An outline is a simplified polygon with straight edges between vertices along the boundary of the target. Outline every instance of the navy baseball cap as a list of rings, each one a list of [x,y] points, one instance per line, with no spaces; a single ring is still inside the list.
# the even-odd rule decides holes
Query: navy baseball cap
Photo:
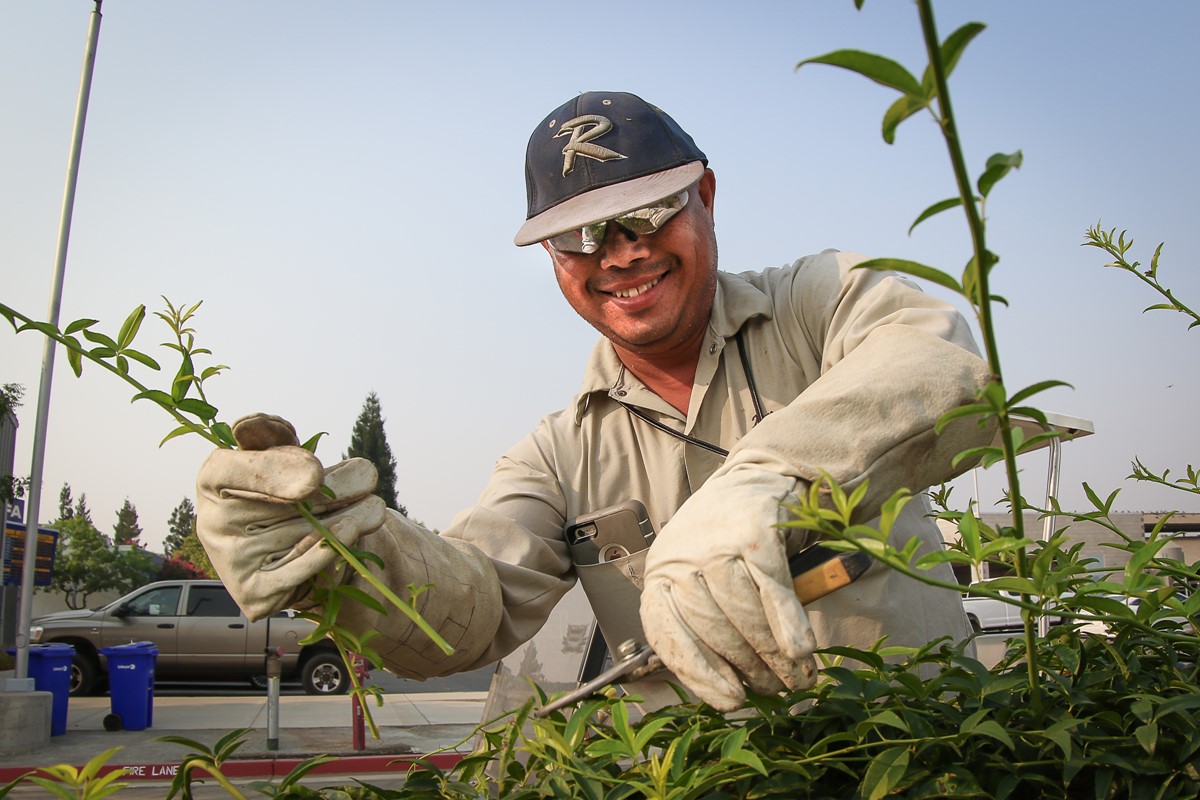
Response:
[[[692,139],[669,115],[633,94],[614,92],[585,92],[573,98],[547,116],[530,137],[526,155],[527,219],[515,236],[515,245],[526,246],[576,228],[640,209],[688,188],[702,176],[708,160]]]

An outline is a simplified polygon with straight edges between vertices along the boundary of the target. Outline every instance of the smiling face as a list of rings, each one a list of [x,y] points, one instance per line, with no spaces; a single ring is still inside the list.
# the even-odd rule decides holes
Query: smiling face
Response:
[[[683,358],[697,353],[705,333],[716,288],[717,251],[713,218],[715,176],[707,169],[697,185],[689,190],[690,202],[655,233],[637,237],[611,223],[599,251],[589,255],[560,252],[542,242],[552,259],[560,289],[574,310],[614,344],[619,353],[625,352],[647,360]]]

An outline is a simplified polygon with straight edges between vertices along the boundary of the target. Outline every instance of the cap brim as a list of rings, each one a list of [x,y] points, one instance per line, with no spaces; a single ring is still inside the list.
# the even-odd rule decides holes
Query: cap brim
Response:
[[[525,246],[539,242],[564,232],[639,209],[684,190],[700,179],[706,169],[703,162],[697,161],[688,164],[590,191],[567,200],[527,220],[518,231],[514,239],[516,246]]]

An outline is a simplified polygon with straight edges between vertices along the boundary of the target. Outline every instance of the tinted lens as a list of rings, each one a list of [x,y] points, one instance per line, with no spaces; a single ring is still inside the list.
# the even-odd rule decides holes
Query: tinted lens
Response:
[[[609,220],[590,224],[552,237],[547,240],[554,249],[561,252],[588,254],[596,253],[602,244],[609,221],[613,222],[639,236],[651,234],[657,231],[679,211],[686,206],[688,199],[688,192],[684,191],[653,205],[645,207]]]

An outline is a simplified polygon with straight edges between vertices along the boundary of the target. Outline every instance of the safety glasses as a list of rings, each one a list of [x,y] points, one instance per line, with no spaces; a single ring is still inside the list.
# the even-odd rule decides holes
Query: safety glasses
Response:
[[[592,254],[599,250],[604,240],[608,225],[612,223],[637,236],[653,234],[661,228],[676,214],[685,207],[688,200],[688,191],[684,191],[646,207],[609,219],[589,224],[549,238],[548,242],[556,251],[580,254]]]

